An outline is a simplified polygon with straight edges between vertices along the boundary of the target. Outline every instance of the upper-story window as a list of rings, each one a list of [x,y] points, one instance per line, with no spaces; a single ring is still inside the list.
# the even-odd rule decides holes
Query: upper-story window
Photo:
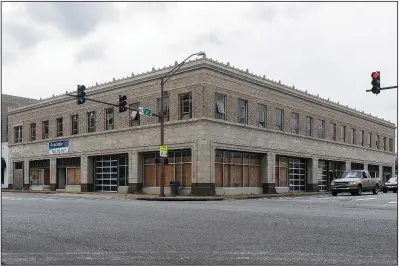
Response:
[[[291,133],[298,134],[299,132],[299,114],[297,113],[291,113]]]
[[[380,149],[380,136],[378,135],[376,135],[376,148],[379,149]]]
[[[267,124],[267,108],[266,106],[262,104],[258,104],[258,126],[264,128],[266,128]]]
[[[248,124],[248,101],[243,99],[238,99],[238,107],[237,111],[238,119],[238,123],[247,124]]]
[[[42,124],[42,139],[46,139],[49,138],[49,121],[47,120],[48,121],[43,121]]]
[[[134,109],[136,110],[129,110],[130,115],[129,120],[129,126],[139,126],[140,124],[140,115],[138,111],[139,107],[140,107],[140,103],[138,101],[137,103],[129,104],[129,108]]]
[[[331,123],[330,125],[331,135],[332,140],[336,141],[336,125],[335,123]]]
[[[284,131],[284,110],[277,108],[276,111],[276,129],[280,131]]]
[[[15,127],[14,128],[14,143],[22,143],[23,139],[23,134],[22,125],[20,125]]]
[[[344,142],[346,142],[346,126],[341,125],[340,136],[341,140]]]
[[[215,118],[217,119],[221,119],[226,120],[226,101],[227,97],[225,94],[217,93],[216,91],[215,96]]]
[[[372,133],[369,133],[368,142],[369,148],[373,147],[372,146]]]
[[[180,119],[188,119],[192,118],[192,94],[191,92],[187,92],[189,93],[179,94],[180,112]]]
[[[351,131],[351,142],[352,144],[356,144],[356,130],[352,128]]]
[[[393,145],[393,140],[391,137],[389,140],[389,151],[393,152],[393,148],[394,144]]]
[[[96,118],[95,115],[95,111],[92,111],[87,113],[87,132],[90,133],[94,132],[96,131],[95,122]]]
[[[306,116],[306,136],[312,136],[312,117]]]
[[[63,136],[63,118],[61,117],[56,119],[57,129],[57,137],[59,137]]]
[[[325,121],[323,120],[318,120],[318,138],[320,138],[324,139],[325,137]]]
[[[359,144],[360,146],[364,146],[364,131],[360,130],[359,133]]]
[[[386,150],[386,137],[383,137],[383,150]]]
[[[32,123],[31,125],[30,123],[30,139],[31,141],[35,141],[36,139],[36,123]]]
[[[79,119],[78,115],[72,115],[72,127],[71,134],[74,135],[79,134]]]
[[[113,107],[105,109],[105,130],[110,130],[114,129],[114,108]]]
[[[169,121],[169,98],[168,96],[164,96],[163,98],[164,110],[164,122]],[[157,100],[157,102],[158,114],[161,115],[161,102],[159,97]],[[158,119],[158,122],[160,122],[160,116]]]

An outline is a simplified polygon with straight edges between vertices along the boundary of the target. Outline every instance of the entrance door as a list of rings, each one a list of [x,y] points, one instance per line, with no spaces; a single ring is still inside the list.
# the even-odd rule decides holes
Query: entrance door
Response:
[[[65,189],[66,183],[66,168],[58,168],[57,184],[57,188],[60,189]]]

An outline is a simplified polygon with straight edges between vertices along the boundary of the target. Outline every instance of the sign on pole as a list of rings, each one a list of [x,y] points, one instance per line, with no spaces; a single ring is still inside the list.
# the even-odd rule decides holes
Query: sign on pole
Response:
[[[165,145],[161,146],[159,146],[160,156],[161,157],[168,157],[168,147]]]
[[[145,109],[142,107],[137,108],[139,109],[139,114],[143,115],[152,116],[152,110],[148,109]]]

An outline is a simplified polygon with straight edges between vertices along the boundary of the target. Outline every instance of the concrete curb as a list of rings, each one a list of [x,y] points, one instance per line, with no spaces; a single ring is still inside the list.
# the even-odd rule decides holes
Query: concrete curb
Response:
[[[108,195],[106,197],[95,192],[70,192],[48,191],[40,191],[18,190],[14,190],[2,189],[2,192],[16,193],[47,194],[55,195],[60,194],[60,196],[78,195],[94,197],[98,196],[100,198],[110,198],[117,199],[115,198],[134,200],[161,201],[210,201],[233,200],[237,200],[256,199],[267,198],[290,197],[299,197],[306,196],[325,195],[329,192],[296,192],[290,193],[268,194],[231,195],[217,196],[205,196],[201,197],[189,196],[165,197],[159,197],[154,195],[138,196],[141,194],[125,194],[117,196],[118,195]]]
[[[21,190],[6,190],[2,189],[1,192],[4,193],[2,192],[15,193],[28,193],[45,194],[55,194],[60,192],[52,191],[37,191]]]
[[[289,193],[269,194],[262,194],[256,195],[258,194],[250,195],[239,195],[225,196],[226,198],[236,200],[255,199],[265,198],[269,198],[288,197],[299,197],[306,196],[325,195],[329,193],[325,192],[306,192],[300,193],[302,192],[297,192],[295,193]]]
[[[152,201],[221,201],[225,199],[222,197],[139,197],[135,199],[137,200]]]

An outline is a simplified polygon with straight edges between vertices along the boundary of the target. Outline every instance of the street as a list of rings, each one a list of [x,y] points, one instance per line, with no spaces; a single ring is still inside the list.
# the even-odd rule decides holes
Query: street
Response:
[[[228,200],[216,202],[152,202],[132,200],[114,200],[13,193],[2,193],[2,259],[5,264],[213,264],[380,264],[397,265],[397,194],[392,193],[373,195],[367,192],[360,196],[339,195],[335,197],[325,195],[264,199],[238,200]]]

